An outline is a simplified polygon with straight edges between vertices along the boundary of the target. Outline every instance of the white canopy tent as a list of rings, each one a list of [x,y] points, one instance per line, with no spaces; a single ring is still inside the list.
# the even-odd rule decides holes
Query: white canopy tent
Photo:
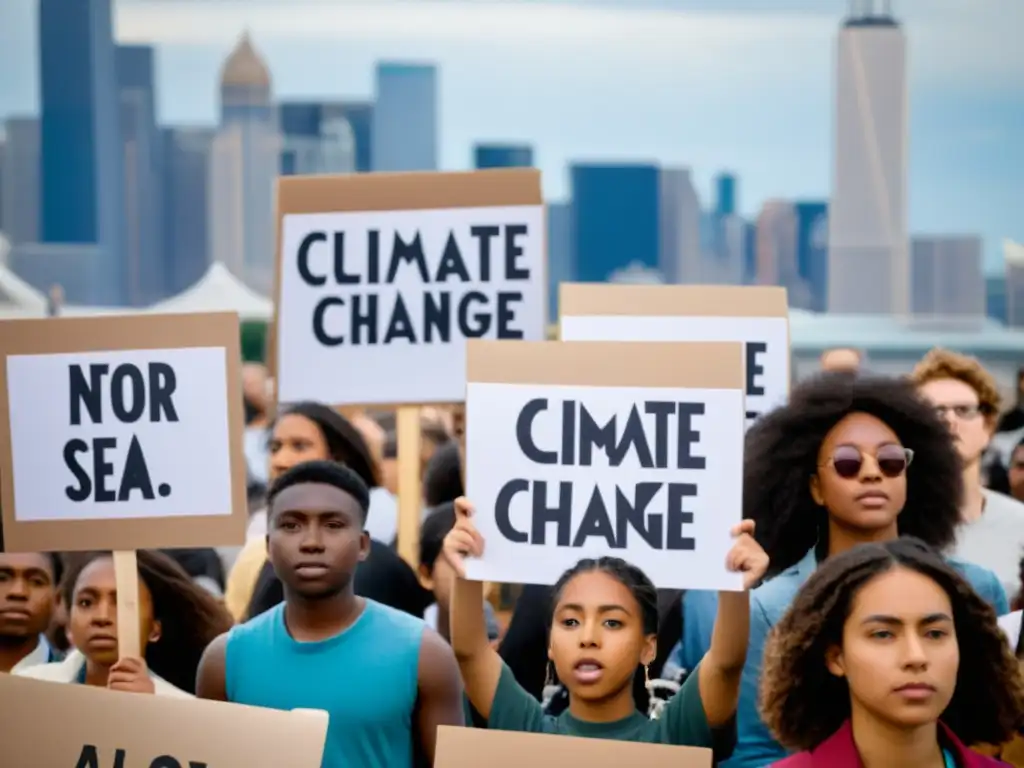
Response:
[[[214,262],[195,284],[178,294],[155,304],[145,310],[149,313],[182,313],[228,311],[237,312],[241,321],[269,321],[273,315],[273,302],[250,288],[237,278],[221,262]]]
[[[6,266],[7,256],[10,250],[10,246],[6,238],[0,232],[0,317],[8,318],[35,317],[45,316],[47,309],[47,299],[45,295],[20,278],[10,269]]]

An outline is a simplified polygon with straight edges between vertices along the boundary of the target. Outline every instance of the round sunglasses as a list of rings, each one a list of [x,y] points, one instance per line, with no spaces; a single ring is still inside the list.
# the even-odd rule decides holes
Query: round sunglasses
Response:
[[[903,474],[911,464],[914,454],[913,450],[895,445],[887,445],[879,448],[874,457],[880,471],[887,478],[896,478]],[[832,466],[838,476],[845,479],[852,479],[859,476],[864,462],[864,456],[860,450],[852,446],[841,446],[836,449],[828,463]]]

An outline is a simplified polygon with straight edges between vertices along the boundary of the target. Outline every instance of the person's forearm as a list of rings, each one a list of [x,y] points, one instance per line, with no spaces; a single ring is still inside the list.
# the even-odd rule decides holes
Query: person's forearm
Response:
[[[489,643],[484,610],[483,583],[478,581],[470,581],[455,577],[452,591],[450,623],[450,641],[456,657],[461,659],[470,658],[489,648]]]
[[[750,627],[750,600],[748,591],[739,592],[721,591],[718,595],[718,607],[710,644],[709,654],[718,668],[724,672],[734,672],[738,676],[741,672],[746,659]]]

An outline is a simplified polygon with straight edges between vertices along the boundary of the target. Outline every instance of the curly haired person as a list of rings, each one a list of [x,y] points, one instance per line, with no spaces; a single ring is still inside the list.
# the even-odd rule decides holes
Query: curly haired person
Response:
[[[965,747],[980,742],[1003,742],[1024,722],[1024,681],[1017,661],[998,629],[994,612],[942,558],[917,539],[904,538],[882,544],[864,544],[828,560],[810,578],[767,640],[760,706],[765,721],[780,742],[799,753],[774,764],[780,768],[843,768],[847,766],[900,766],[904,768],[982,768],[1006,764]]]
[[[862,543],[891,541],[902,535],[913,535],[939,551],[948,550],[955,541],[962,490],[961,462],[946,426],[909,380],[839,372],[819,375],[795,387],[788,404],[764,416],[747,433],[744,479],[744,516],[755,520],[757,537],[770,558],[769,580],[751,594],[750,643],[743,674],[738,715],[738,742],[732,757],[723,765],[733,768],[760,768],[786,756],[786,750],[771,735],[757,712],[757,699],[765,637],[786,612],[800,588],[823,562]],[[999,614],[1008,612],[1007,597],[996,576],[985,568],[957,560],[949,562]]]
[[[961,519],[954,555],[971,562],[983,562],[995,572],[1012,598],[1019,587],[1018,563],[1024,548],[1024,504],[1008,496],[983,487],[981,465],[983,456],[994,436],[1002,405],[1002,399],[994,377],[974,358],[942,349],[932,349],[915,367],[912,377],[920,392],[946,422],[963,463],[964,493],[960,509]]]

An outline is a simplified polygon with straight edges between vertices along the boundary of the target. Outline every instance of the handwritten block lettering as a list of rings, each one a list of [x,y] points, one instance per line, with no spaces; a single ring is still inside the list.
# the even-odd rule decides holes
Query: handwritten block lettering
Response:
[[[546,319],[543,209],[541,205],[285,215],[282,226],[283,268],[280,305],[280,359],[279,396],[285,400],[313,399],[348,403],[460,402],[464,395],[465,341],[475,339],[541,340],[544,336]],[[298,374],[312,366],[325,374],[316,378]]]
[[[68,367],[70,401],[69,418],[70,426],[82,426],[83,411],[89,422],[98,425],[114,422],[133,425],[145,415],[150,422],[178,422],[178,416],[173,400],[176,383],[176,375],[173,368],[164,362],[148,364],[145,375],[138,366],[128,363],[116,366],[111,374],[109,364],[98,363],[85,366],[74,364]],[[115,477],[116,469],[111,458],[118,455],[119,446],[117,437],[70,438],[64,446],[63,457],[68,470],[75,479],[75,484],[65,487],[67,498],[76,503],[91,499],[97,502],[130,501],[133,491],[138,491],[142,499],[153,500],[156,494],[166,499],[173,490],[168,482],[159,483],[155,490],[142,446],[137,436],[133,435],[125,448],[122,443],[123,459],[119,478]]]
[[[467,561],[468,578],[553,585],[564,571],[582,559],[613,555],[642,566],[660,587],[733,590],[739,582],[725,568],[731,529],[741,518],[744,425],[742,347],[735,344],[730,388],[709,389],[660,386],[565,385],[482,382],[472,378],[483,364],[471,362],[467,398],[467,494],[477,507],[476,523],[488,544],[482,558]],[[531,353],[511,352],[515,346],[487,342],[486,365],[506,367],[485,376],[531,376],[519,372]],[[603,352],[590,353],[585,373],[568,364],[565,369],[584,381],[599,367]],[[573,355],[586,344],[571,344],[538,356],[550,364],[551,354]],[[658,371],[665,350],[651,351],[646,366]],[[538,378],[552,379],[552,370],[538,364]],[[512,359],[504,362],[498,350],[507,345]]]

